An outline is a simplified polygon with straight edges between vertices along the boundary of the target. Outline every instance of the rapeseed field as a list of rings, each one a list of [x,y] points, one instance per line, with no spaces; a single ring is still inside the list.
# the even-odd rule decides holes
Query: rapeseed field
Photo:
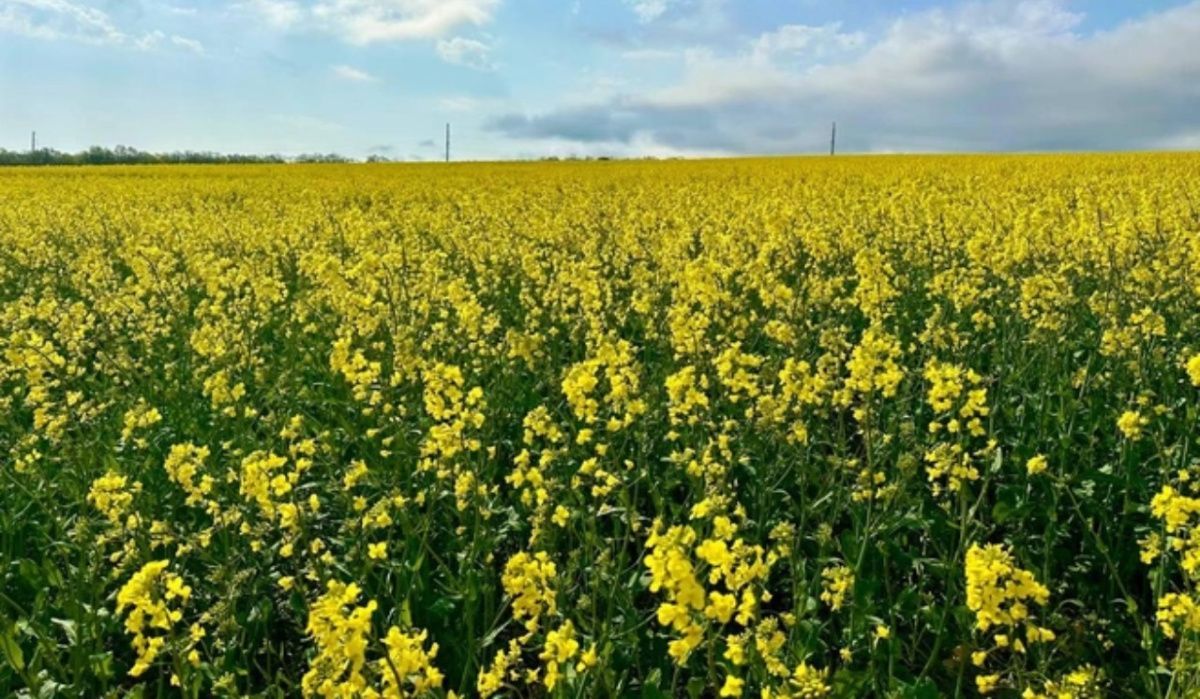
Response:
[[[897,697],[980,696],[1039,698],[1197,695],[1200,673],[1200,154],[912,157],[649,162],[351,166],[187,166],[0,170],[0,695],[28,697]]]

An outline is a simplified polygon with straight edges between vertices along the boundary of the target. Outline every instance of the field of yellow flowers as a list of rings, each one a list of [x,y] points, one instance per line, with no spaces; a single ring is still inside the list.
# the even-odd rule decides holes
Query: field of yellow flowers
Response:
[[[0,183],[0,695],[24,697],[846,697],[1195,697],[1200,677],[1200,154],[1080,156],[909,157],[423,166],[225,166],[2,170]]]

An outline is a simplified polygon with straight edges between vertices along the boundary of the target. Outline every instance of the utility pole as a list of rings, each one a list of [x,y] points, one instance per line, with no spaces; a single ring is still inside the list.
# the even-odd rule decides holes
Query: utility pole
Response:
[[[837,124],[835,120],[832,125],[830,147],[830,154],[831,156],[835,155],[836,151]]]
[[[445,162],[448,163],[450,162],[451,134],[450,129],[450,124],[446,122],[445,143]]]
[[[33,131],[31,135],[31,153],[36,153],[37,149],[37,136],[36,131]]]

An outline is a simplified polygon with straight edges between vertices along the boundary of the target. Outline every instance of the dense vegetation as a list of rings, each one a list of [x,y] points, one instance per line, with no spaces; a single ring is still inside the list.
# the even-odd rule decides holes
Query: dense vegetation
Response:
[[[23,696],[764,696],[1192,696],[1200,687],[1200,466],[1195,455],[1200,389],[1200,155],[915,157],[445,166],[11,168],[0,172],[0,691]]]

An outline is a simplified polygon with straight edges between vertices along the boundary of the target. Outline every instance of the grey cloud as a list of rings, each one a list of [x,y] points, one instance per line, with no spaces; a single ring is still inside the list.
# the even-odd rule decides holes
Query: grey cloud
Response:
[[[596,146],[646,141],[684,151],[745,153],[816,152],[827,148],[829,121],[839,121],[839,142],[846,151],[1061,150],[1144,148],[1196,143],[1200,96],[1200,0],[1087,36],[1078,33],[1080,18],[1051,0],[968,4],[954,11],[933,11],[904,18],[849,58],[797,68],[750,48],[731,56],[697,52],[688,59],[684,79],[665,89],[532,115],[510,114],[492,120],[488,128],[517,139],[544,139]]]
[[[562,110],[538,116],[528,116],[513,114],[502,116],[489,123],[488,128],[521,138],[556,138],[585,142],[629,142],[638,131],[643,129],[646,114],[637,107],[631,111],[622,111],[615,105],[596,105]]]

